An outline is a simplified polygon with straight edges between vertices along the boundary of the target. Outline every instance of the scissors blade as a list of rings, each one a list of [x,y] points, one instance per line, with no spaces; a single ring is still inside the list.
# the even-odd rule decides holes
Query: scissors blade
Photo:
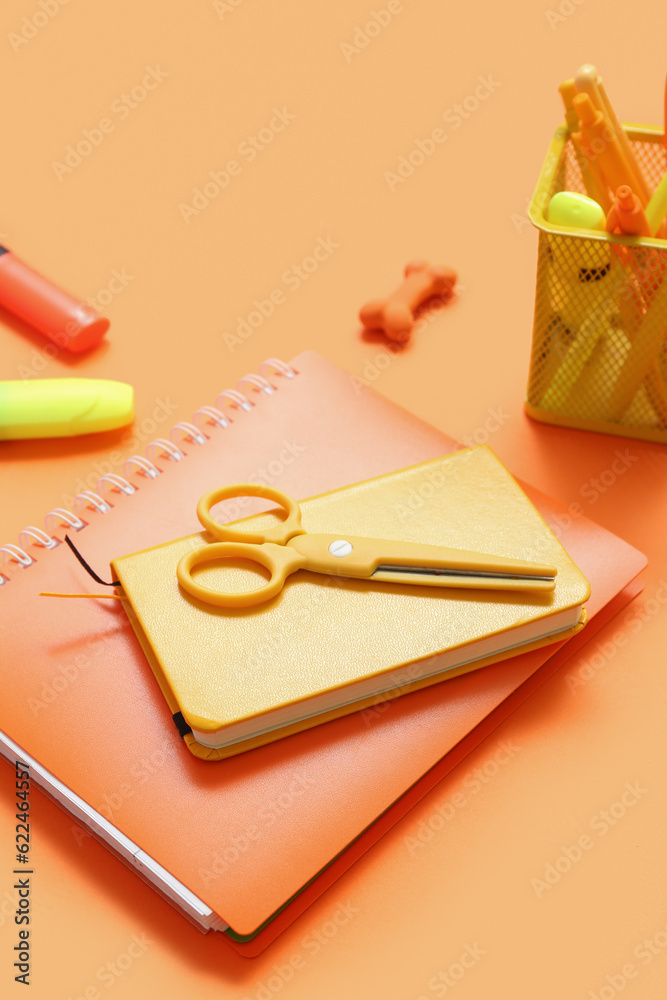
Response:
[[[459,570],[448,568],[439,569],[433,568],[381,565],[370,577],[372,581],[397,583],[418,584],[433,586],[481,589],[524,590],[554,591],[555,587],[555,577],[551,575],[533,575],[484,571]]]

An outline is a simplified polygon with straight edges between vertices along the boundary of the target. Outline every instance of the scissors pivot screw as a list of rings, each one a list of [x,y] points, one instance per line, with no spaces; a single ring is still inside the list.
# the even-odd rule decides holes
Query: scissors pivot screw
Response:
[[[330,544],[329,549],[330,554],[336,557],[344,557],[349,555],[352,551],[353,547],[350,542],[339,538]]]

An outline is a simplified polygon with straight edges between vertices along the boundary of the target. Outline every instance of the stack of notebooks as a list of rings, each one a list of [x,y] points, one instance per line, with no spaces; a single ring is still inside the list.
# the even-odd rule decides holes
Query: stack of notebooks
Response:
[[[82,591],[89,582],[65,545],[30,551],[34,564],[9,574],[0,590],[3,626],[0,666],[0,753],[32,765],[33,779],[201,928],[218,930],[243,954],[257,954],[640,589],[634,579],[646,563],[641,553],[583,517],[555,538],[543,522],[555,524],[561,505],[523,486],[540,517],[488,448],[466,450],[310,351],[245,383],[256,388],[250,409],[238,409],[230,427],[210,425],[205,443],[192,442],[184,461],[163,461],[160,476],[135,477],[136,490],[105,512],[90,509],[85,527],[70,532],[87,561],[103,573],[112,561],[133,602],[103,600],[59,601],[37,596],[43,591]],[[304,572],[290,579],[280,599],[244,615],[226,614],[193,626],[191,603],[181,601],[172,571],[174,547],[164,542],[201,536],[195,510],[199,497],[219,485],[265,482],[301,499],[307,530],[427,542],[551,563],[558,567],[557,588],[551,596],[523,594],[501,603],[487,590],[434,601],[427,588],[348,581],[343,588]],[[138,761],[159,761],[139,796],[128,796],[111,812],[108,795],[129,781]],[[333,691],[325,722],[307,707],[314,697]],[[255,511],[249,506],[227,511],[229,521]],[[371,695],[360,699],[358,686],[372,679]],[[20,662],[22,684],[13,683]]]

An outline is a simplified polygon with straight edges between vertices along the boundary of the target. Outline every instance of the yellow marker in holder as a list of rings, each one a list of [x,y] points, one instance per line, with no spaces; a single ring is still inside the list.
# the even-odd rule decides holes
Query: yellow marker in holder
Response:
[[[615,382],[607,408],[606,419],[614,421],[620,421],[655,364],[663,347],[667,333],[667,280],[663,280],[657,289],[641,322],[635,332],[632,344]]]
[[[646,217],[653,236],[658,236],[666,216],[667,216],[667,173],[666,171],[655,190],[646,208]]]

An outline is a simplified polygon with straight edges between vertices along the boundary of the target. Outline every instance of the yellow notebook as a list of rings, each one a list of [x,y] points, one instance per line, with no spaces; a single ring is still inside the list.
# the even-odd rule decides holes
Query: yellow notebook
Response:
[[[175,569],[182,555],[210,540],[205,531],[111,561],[112,570],[126,599],[123,604],[191,752],[206,759],[221,759],[408,691],[473,670],[525,650],[570,637],[584,625],[590,586],[539,514],[491,450],[485,446],[465,450],[300,502],[304,527],[308,532],[346,534],[453,547],[557,566],[556,588],[550,593],[447,589],[329,577],[300,570],[290,577],[281,593],[268,603],[242,609],[224,609],[201,603],[179,587]],[[200,582],[211,588],[245,590],[258,585],[256,571],[226,559],[224,568],[214,562],[201,570]],[[249,519],[253,528],[276,524],[276,516],[268,512]]]

